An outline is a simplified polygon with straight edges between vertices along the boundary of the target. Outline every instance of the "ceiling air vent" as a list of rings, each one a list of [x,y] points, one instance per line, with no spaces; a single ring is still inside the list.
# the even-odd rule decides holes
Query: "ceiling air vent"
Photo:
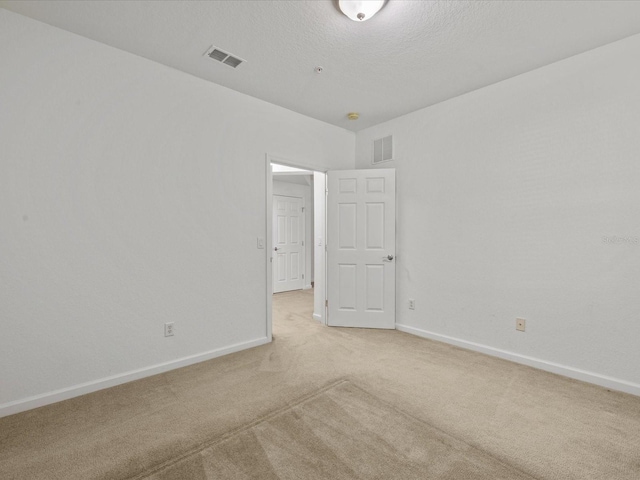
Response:
[[[205,53],[208,57],[216,61],[224,64],[229,66],[233,68],[236,68],[245,61],[213,46]]]
[[[375,140],[374,139],[373,157],[373,164],[376,164],[393,160],[393,153],[392,136],[391,135]]]

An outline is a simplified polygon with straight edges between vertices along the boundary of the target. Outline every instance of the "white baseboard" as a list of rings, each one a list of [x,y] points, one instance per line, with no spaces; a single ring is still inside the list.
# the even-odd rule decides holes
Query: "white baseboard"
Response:
[[[47,405],[114,386],[165,372],[215,358],[221,356],[269,343],[267,336],[253,340],[239,343],[225,347],[163,363],[131,371],[62,389],[34,396],[0,405],[0,418],[6,416]]]
[[[304,290],[312,289],[313,288],[311,284],[307,284],[309,285],[304,285],[303,287],[303,291]]]
[[[322,315],[315,313],[313,313],[312,317],[319,322],[324,324],[324,319],[323,321]]]
[[[396,329],[403,332],[468,349],[539,369],[571,378],[598,385],[606,388],[640,396],[640,384],[587,371],[539,359],[456,338],[427,331],[406,325],[396,324]]]

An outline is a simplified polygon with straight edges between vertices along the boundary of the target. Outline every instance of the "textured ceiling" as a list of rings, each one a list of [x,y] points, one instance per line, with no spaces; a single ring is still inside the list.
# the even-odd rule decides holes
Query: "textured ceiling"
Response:
[[[374,18],[362,23],[353,22],[339,12],[335,0],[259,1],[52,1],[0,1],[0,6],[50,24],[158,62],[303,114],[355,131],[640,32],[640,2],[612,1],[412,1],[390,0]],[[212,44],[248,61],[236,70],[202,56]],[[360,121],[348,121],[345,115],[351,111],[360,112]],[[324,68],[320,76],[313,71],[318,64]]]

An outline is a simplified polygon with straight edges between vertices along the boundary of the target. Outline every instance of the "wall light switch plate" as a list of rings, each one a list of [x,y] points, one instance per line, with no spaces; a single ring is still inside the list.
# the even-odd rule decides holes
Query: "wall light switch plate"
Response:
[[[517,318],[516,321],[516,330],[524,332],[525,330],[526,324],[526,320],[521,318]]]
[[[260,249],[264,249],[265,247],[265,241],[264,237],[257,237],[257,248]]]

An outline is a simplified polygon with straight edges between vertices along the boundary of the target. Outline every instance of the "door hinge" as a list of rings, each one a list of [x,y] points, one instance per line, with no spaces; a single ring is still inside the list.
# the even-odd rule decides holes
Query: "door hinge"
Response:
[[[301,242],[301,246],[304,246],[304,240]]]
[[[329,308],[328,307],[328,300],[325,300],[325,307]]]
[[[301,207],[301,212],[303,212],[304,214],[305,208],[306,207]]]
[[[302,279],[306,278],[305,277],[303,273],[301,276],[302,276]]]

